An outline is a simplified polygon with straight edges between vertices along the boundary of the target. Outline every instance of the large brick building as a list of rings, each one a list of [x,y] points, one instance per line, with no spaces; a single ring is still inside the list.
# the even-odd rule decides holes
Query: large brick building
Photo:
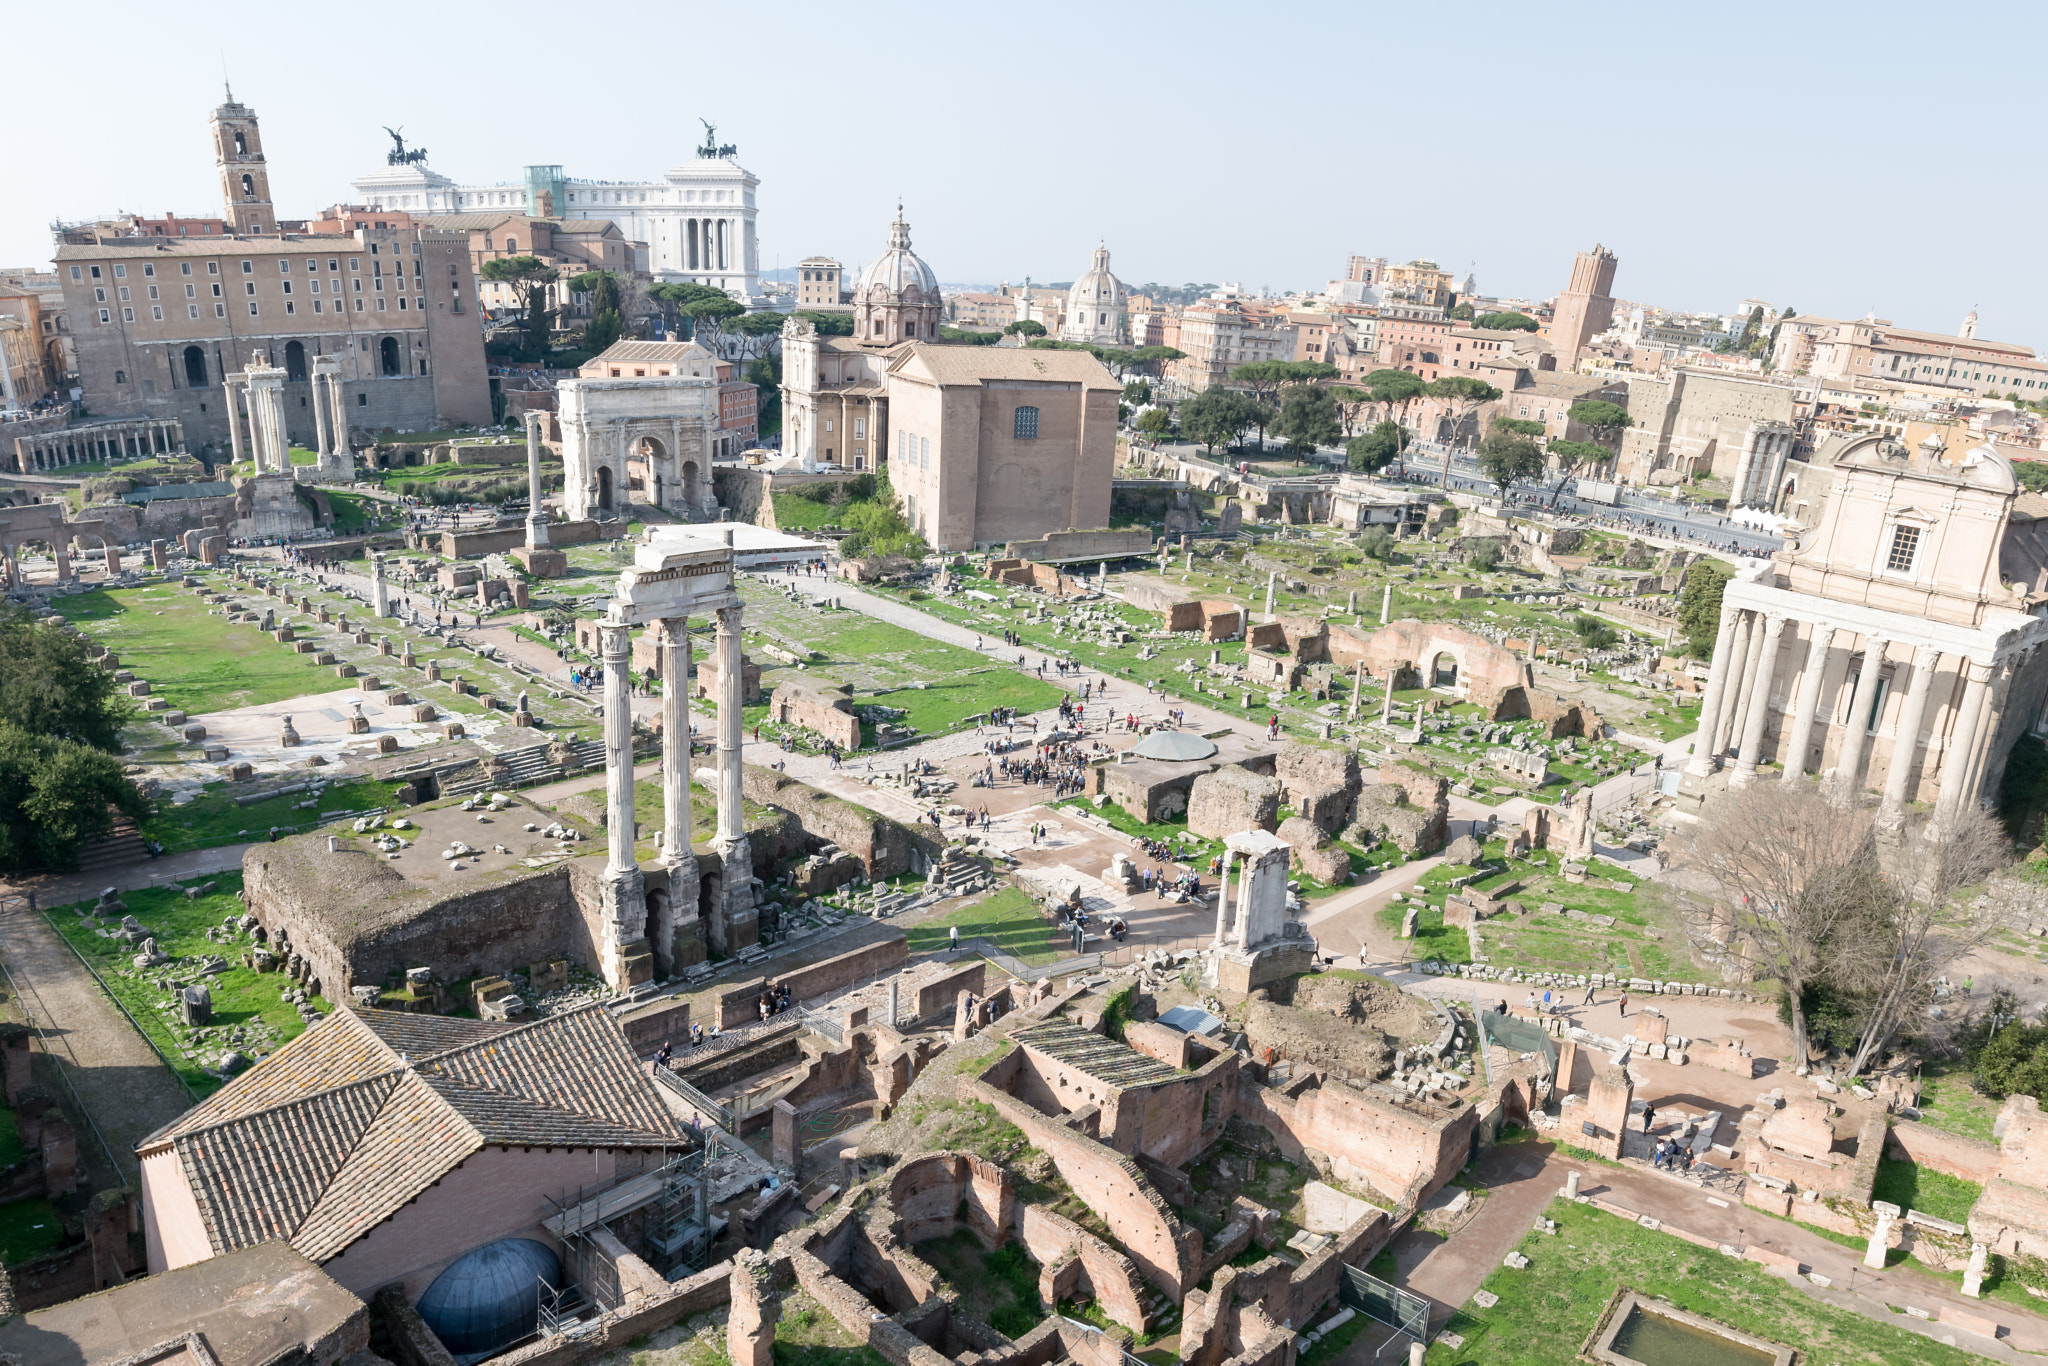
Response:
[[[467,233],[416,226],[357,225],[347,236],[278,235],[254,113],[230,100],[211,116],[231,234],[111,236],[99,231],[61,233],[55,259],[86,403],[96,417],[176,419],[191,443],[226,443],[228,428],[222,377],[242,371],[259,351],[288,371],[285,418],[292,440],[315,444],[311,373],[315,357],[337,359],[352,428],[413,430],[493,420]]]

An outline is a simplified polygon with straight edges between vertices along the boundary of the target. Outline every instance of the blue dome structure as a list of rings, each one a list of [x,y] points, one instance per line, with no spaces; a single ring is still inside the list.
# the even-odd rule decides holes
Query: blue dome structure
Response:
[[[558,1287],[562,1279],[557,1255],[541,1241],[514,1238],[495,1241],[472,1250],[444,1270],[429,1286],[416,1305],[420,1316],[459,1361],[478,1361],[534,1331],[537,1323],[542,1279]]]

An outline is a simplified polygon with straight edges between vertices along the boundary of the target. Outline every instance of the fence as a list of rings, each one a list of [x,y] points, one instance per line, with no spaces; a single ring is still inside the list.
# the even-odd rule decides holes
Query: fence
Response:
[[[1339,1298],[1347,1307],[1398,1330],[1417,1342],[1427,1343],[1430,1308],[1429,1301],[1381,1280],[1358,1268],[1346,1265],[1339,1286]]]
[[[800,1016],[806,1026],[829,1040],[836,1046],[843,1046],[845,1041],[843,1023],[823,1010],[814,1010],[807,1007],[800,1009]]]
[[[1534,1053],[1544,1058],[1551,1074],[1555,1076],[1557,1065],[1556,1041],[1541,1025],[1509,1015],[1503,1015],[1490,1011],[1478,1011],[1477,1016],[1487,1042],[1498,1043],[1513,1053]]]

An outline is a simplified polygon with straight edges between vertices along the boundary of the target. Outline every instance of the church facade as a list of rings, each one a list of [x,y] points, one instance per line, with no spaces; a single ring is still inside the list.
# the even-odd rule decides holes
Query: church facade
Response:
[[[1109,270],[1110,254],[1105,245],[1098,245],[1093,254],[1091,266],[1068,290],[1065,313],[1057,334],[1061,340],[1105,346],[1127,346],[1130,340],[1126,286]]]
[[[1931,804],[1937,816],[1995,795],[2008,755],[2021,736],[2042,731],[2048,678],[2048,497],[2020,490],[2009,462],[1992,447],[1948,446],[1936,435],[1911,448],[1889,437],[1857,435],[1823,453],[1836,485],[1817,526],[1798,547],[1739,574],[1727,584],[1699,732],[1682,790],[1703,796],[1713,782],[1745,787],[1773,760],[1790,772],[1816,772],[1845,801],[1878,794],[1881,826],[1897,830],[1914,807]]]

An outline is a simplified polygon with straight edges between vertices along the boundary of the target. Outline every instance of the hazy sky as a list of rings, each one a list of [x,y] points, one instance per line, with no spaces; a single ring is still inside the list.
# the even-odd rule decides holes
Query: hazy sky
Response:
[[[2048,7],[1812,3],[1347,5],[861,4],[696,5],[262,6],[223,11],[112,0],[83,11],[25,5],[8,24],[20,51],[66,54],[14,65],[11,188],[0,200],[0,265],[47,262],[50,221],[130,211],[218,214],[205,122],[227,66],[238,98],[259,113],[279,213],[298,218],[346,198],[351,177],[383,164],[388,123],[431,150],[430,167],[463,182],[515,177],[525,163],[562,163],[570,176],[649,179],[688,157],[709,117],[758,178],[763,268],[824,252],[853,264],[878,252],[900,193],[917,248],[944,281],[1071,280],[1102,237],[1127,283],[1234,280],[1277,290],[1321,286],[1352,252],[1475,268],[1482,292],[1548,296],[1563,285],[1573,253],[1601,241],[1620,256],[1616,294],[1673,307],[1726,311],[1751,294],[1807,312],[1947,331],[1975,304],[1986,336],[2048,347],[2038,225],[2044,209],[2026,54],[2040,50]]]

